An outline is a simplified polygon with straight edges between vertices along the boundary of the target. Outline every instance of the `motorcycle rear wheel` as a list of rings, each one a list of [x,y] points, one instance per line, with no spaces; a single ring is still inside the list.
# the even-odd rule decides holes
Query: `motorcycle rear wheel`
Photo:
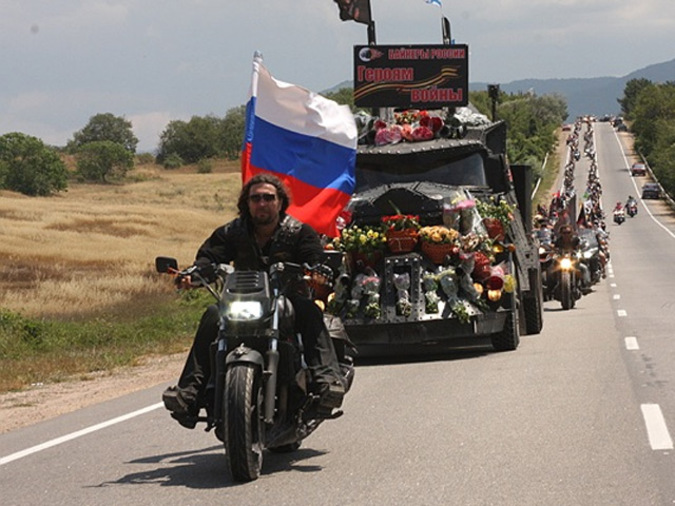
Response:
[[[258,478],[262,467],[264,446],[263,442],[264,432],[262,418],[262,406],[263,402],[262,377],[260,370],[256,365],[241,363],[229,367],[226,374],[223,410],[225,449],[230,471],[233,479],[241,482],[252,481]]]

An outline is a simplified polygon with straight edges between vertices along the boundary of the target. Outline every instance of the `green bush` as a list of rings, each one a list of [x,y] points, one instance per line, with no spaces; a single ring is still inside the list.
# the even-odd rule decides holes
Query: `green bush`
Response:
[[[213,165],[211,161],[206,159],[203,159],[198,162],[197,167],[197,172],[200,174],[205,174],[212,173],[213,171]]]
[[[163,164],[164,169],[175,169],[179,168],[184,164],[183,160],[177,153],[172,153],[165,157]]]

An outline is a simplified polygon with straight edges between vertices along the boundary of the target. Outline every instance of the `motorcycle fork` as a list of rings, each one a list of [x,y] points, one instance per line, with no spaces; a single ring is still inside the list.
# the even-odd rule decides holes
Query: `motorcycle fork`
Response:
[[[274,420],[275,409],[276,405],[276,395],[278,374],[279,354],[278,348],[279,332],[279,315],[283,308],[283,297],[277,297],[275,302],[277,306],[273,314],[268,336],[269,340],[268,348],[266,354],[266,369],[264,373],[266,378],[265,386],[264,405],[264,422],[268,424],[272,424]]]
[[[214,416],[215,420],[221,420],[223,416],[223,406],[222,406],[225,387],[225,381],[226,367],[225,367],[227,351],[227,338],[225,332],[224,323],[221,319],[221,325],[219,331],[218,338],[214,344],[216,349],[215,354],[213,354],[215,364],[212,363],[212,371],[215,371],[214,400]]]

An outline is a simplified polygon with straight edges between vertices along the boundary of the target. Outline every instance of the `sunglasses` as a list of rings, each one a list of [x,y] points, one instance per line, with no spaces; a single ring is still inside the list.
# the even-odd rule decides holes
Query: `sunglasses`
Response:
[[[277,197],[275,194],[267,193],[260,193],[258,194],[253,194],[248,197],[250,201],[255,203],[259,203],[263,201],[268,203],[271,202],[275,201]]]

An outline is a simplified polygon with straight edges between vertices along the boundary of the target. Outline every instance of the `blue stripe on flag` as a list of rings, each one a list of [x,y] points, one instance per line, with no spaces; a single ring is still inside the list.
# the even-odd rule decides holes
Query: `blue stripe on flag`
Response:
[[[256,116],[254,119],[251,138],[258,140],[252,144],[251,162],[253,166],[293,177],[317,188],[326,188],[335,189],[351,195],[355,186],[354,168],[356,155],[355,150],[341,146],[323,139],[290,131],[277,126]]]

